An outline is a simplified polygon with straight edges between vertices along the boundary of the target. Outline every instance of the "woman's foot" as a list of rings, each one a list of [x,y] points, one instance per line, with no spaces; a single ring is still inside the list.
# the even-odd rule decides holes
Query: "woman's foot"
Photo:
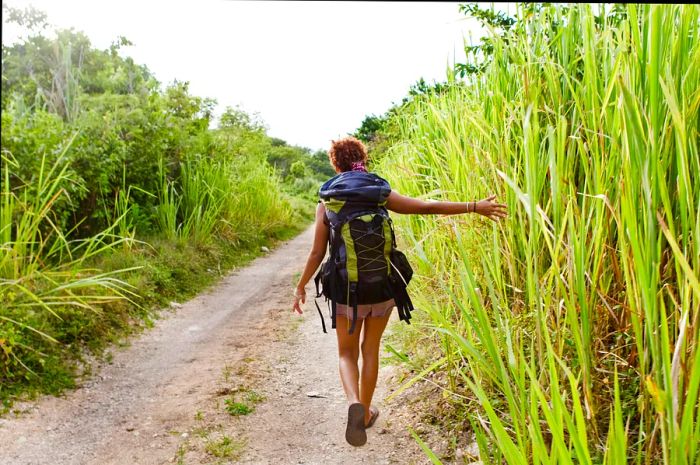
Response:
[[[365,414],[365,409],[363,404],[359,403],[354,403],[349,406],[346,433],[346,439],[348,443],[354,446],[361,446],[365,444],[367,439],[364,422]]]
[[[379,415],[379,411],[376,407],[372,406],[370,406],[369,411],[370,415],[369,419],[365,419],[365,428],[369,428],[374,424],[376,420]]]

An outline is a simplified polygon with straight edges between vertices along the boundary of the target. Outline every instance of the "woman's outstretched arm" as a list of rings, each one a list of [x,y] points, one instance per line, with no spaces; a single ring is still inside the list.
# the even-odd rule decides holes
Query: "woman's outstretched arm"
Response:
[[[305,303],[306,296],[305,287],[308,282],[321,263],[325,256],[329,234],[329,227],[324,223],[325,213],[325,206],[321,203],[319,203],[316,210],[315,227],[314,241],[310,252],[307,259],[306,264],[295,291],[295,301],[293,306],[293,310],[301,314],[300,302]]]
[[[487,217],[495,221],[499,219],[507,217],[506,205],[495,202],[496,196],[492,195],[485,199],[475,202],[426,201],[401,195],[392,190],[388,197],[386,206],[390,210],[397,213],[406,214],[439,214],[448,215],[468,213],[477,213]]]

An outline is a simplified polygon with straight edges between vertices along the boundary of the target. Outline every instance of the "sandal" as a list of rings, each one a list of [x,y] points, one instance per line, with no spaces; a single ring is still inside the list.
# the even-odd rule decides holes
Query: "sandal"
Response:
[[[379,415],[379,411],[376,407],[370,406],[370,419],[368,423],[365,426],[366,429],[372,427]]]
[[[364,405],[360,403],[354,403],[349,406],[346,432],[345,436],[348,443],[354,446],[361,446],[365,444],[367,439],[364,423],[364,416],[365,412]]]

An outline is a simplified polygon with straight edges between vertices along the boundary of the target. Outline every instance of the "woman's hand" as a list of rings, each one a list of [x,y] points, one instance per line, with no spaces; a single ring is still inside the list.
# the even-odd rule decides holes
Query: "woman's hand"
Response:
[[[498,221],[499,219],[507,217],[506,204],[495,203],[496,195],[491,195],[491,196],[475,203],[474,212],[482,215],[494,221]]]
[[[294,298],[295,298],[292,310],[298,312],[296,313],[302,314],[303,312],[301,308],[300,303],[305,303],[306,295],[305,289],[296,289],[294,293]]]

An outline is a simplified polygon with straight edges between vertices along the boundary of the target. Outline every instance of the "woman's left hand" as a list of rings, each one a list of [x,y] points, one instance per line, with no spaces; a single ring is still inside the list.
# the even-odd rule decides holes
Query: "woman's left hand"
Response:
[[[482,215],[494,221],[496,221],[507,217],[507,205],[498,203],[496,201],[496,195],[494,194],[485,199],[483,199],[475,203],[474,212]]]
[[[293,307],[293,311],[295,311],[300,314],[304,313],[303,312],[300,303],[305,303],[306,295],[306,294],[305,290],[301,290],[297,289],[294,294],[295,299],[294,302]]]

